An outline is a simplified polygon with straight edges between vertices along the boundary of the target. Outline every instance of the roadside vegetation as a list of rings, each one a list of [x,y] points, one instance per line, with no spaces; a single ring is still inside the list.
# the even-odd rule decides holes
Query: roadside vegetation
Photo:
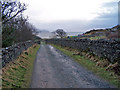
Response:
[[[34,62],[36,55],[37,52],[40,46],[41,45],[36,44],[34,45],[33,46],[29,48],[25,51],[15,60],[14,60],[8,64],[3,68],[2,69],[2,88],[29,88],[31,80],[32,73],[33,69]]]
[[[98,76],[109,82],[119,88],[120,88],[120,75],[119,77],[120,72],[116,72],[118,73],[116,75],[115,71],[109,70],[109,68],[107,66],[111,63],[109,62],[108,61],[101,58],[96,57],[98,56],[93,56],[86,52],[81,52],[81,53],[78,51],[74,49],[66,47],[60,47],[62,46],[52,44],[52,46],[53,46],[64,53],[65,54],[71,57],[72,58],[81,65],[89,70],[93,72]]]

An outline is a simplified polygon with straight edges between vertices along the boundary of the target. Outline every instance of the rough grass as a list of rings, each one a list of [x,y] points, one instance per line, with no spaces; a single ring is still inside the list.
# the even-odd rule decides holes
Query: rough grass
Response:
[[[107,37],[105,36],[97,36],[93,37],[83,37],[79,39],[88,39],[92,40],[105,39]]]
[[[26,51],[21,54],[21,56],[20,56],[15,60],[12,62],[11,62],[8,64],[3,68],[2,69],[2,88],[29,88],[29,86],[31,79],[33,67],[36,54],[36,53],[39,48],[41,46],[36,44],[34,45],[26,50]]]
[[[110,71],[106,71],[106,68],[104,67],[100,67],[95,65],[97,64],[85,56],[75,55],[72,54],[76,51],[73,49],[71,49],[69,50],[63,47],[57,45],[53,45],[52,43],[52,47],[53,46],[61,51],[65,54],[71,57],[77,62],[84,67],[88,69],[93,72],[98,76],[109,82],[119,88],[120,88],[120,77],[114,74],[114,72]]]

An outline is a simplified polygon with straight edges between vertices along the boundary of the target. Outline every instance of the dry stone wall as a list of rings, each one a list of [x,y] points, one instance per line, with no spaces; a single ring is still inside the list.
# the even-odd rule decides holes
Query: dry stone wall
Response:
[[[34,44],[36,43],[40,44],[40,41],[35,42],[37,41],[33,41],[29,40],[29,41],[18,43],[9,47],[3,48],[1,49],[2,53],[2,66],[3,68],[6,64],[15,59],[25,50],[27,50],[27,48],[28,48]]]
[[[51,43],[59,45],[66,47],[68,47],[80,50],[81,51],[86,51],[98,56],[104,58],[108,59],[109,61],[113,63],[117,61],[118,62],[120,62],[120,40],[108,40],[102,39],[98,40],[82,39],[50,39],[45,41],[47,42],[45,43]]]

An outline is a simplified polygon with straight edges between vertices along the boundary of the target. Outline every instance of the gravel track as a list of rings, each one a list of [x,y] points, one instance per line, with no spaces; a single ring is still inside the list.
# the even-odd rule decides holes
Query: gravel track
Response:
[[[65,55],[61,52],[50,45],[41,45],[41,46],[37,53],[35,62],[34,67],[32,78],[31,84],[30,87],[33,88],[114,88],[114,86],[101,79],[95,75],[91,72],[86,69],[76,62],[67,56]]]

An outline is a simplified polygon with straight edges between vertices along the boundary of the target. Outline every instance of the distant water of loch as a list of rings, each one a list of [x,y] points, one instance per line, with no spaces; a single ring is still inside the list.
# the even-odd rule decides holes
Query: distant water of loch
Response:
[[[66,32],[67,34],[67,36],[76,36],[83,33],[84,32]]]

